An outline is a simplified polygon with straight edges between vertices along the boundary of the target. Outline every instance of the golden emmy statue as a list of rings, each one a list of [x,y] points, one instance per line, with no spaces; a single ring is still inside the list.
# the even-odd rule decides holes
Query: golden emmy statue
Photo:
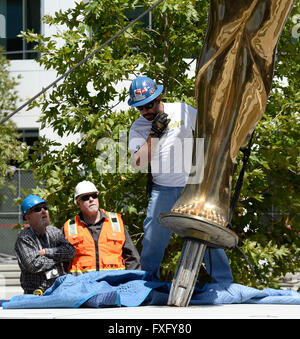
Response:
[[[193,165],[202,169],[191,171],[187,184],[182,194],[173,207],[171,211],[160,214],[159,219],[161,224],[186,239],[172,285],[168,305],[188,306],[207,246],[218,248],[231,248],[237,246],[238,238],[235,233],[228,229],[231,187],[234,163],[240,148],[246,144],[249,137],[264,113],[271,87],[277,43],[287,18],[295,0],[211,0],[207,35],[201,55],[195,86],[198,112],[194,139],[193,158]],[[204,138],[204,163],[197,160],[196,138]]]

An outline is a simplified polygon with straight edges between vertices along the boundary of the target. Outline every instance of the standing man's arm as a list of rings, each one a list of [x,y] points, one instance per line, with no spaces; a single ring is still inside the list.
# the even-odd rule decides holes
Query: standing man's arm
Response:
[[[151,160],[160,138],[165,131],[170,121],[167,114],[163,112],[158,112],[154,119],[153,118],[152,124],[149,135],[146,141],[133,155],[133,159],[136,165],[141,168],[145,168]]]
[[[153,136],[149,136],[144,144],[133,154],[133,158],[134,162],[138,167],[142,169],[147,167],[149,162],[151,162],[152,156],[156,148],[159,141],[158,137]]]

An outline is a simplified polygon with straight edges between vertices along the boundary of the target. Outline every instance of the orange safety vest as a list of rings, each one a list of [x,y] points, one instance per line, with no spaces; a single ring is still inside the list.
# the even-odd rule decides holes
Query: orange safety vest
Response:
[[[122,256],[122,249],[125,242],[125,236],[124,227],[121,215],[110,212],[105,212],[109,217],[104,220],[97,244],[95,242],[87,227],[81,222],[79,215],[76,216],[75,223],[68,220],[64,225],[64,231],[66,239],[75,247],[76,251],[75,256],[69,267],[69,272],[76,275],[77,274],[99,270],[125,269],[124,260]],[[99,265],[97,268],[97,259],[96,261],[97,251],[98,253],[98,261]]]

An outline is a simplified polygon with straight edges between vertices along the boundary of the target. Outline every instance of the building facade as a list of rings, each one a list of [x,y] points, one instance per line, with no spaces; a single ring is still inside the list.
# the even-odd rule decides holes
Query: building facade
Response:
[[[18,98],[17,107],[21,105],[55,80],[57,75],[55,71],[51,70],[46,70],[36,62],[37,52],[33,51],[33,46],[17,36],[20,32],[29,29],[47,36],[51,36],[56,33],[54,29],[40,20],[46,14],[52,15],[57,11],[72,8],[75,4],[75,0],[0,0],[0,44],[4,49],[4,54],[10,61],[10,66],[9,70],[12,77],[16,78],[20,76],[16,89],[18,93]],[[13,200],[18,197],[24,198],[23,189],[28,190],[36,186],[35,184],[32,173],[16,168],[13,176],[9,183],[16,188],[12,191],[5,187],[0,194],[7,199],[0,200],[0,253],[10,254],[14,254],[13,246],[18,232],[12,229],[16,224],[24,222],[21,214],[20,207],[12,204]],[[40,136],[46,136],[50,139],[59,141],[64,145],[72,141],[80,139],[78,135],[70,136],[62,139],[48,127],[42,129],[38,120],[40,113],[39,108],[34,108],[27,112],[25,108],[11,118],[16,125],[23,142],[32,145]]]

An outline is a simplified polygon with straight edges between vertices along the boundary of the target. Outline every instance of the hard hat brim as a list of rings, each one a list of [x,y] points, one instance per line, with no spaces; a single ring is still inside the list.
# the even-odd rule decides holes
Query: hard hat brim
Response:
[[[131,99],[128,100],[128,105],[132,107],[135,107],[142,106],[152,101],[158,97],[162,92],[164,87],[161,85],[157,85],[157,89],[152,95],[147,98],[143,100],[139,101],[136,102]]]

